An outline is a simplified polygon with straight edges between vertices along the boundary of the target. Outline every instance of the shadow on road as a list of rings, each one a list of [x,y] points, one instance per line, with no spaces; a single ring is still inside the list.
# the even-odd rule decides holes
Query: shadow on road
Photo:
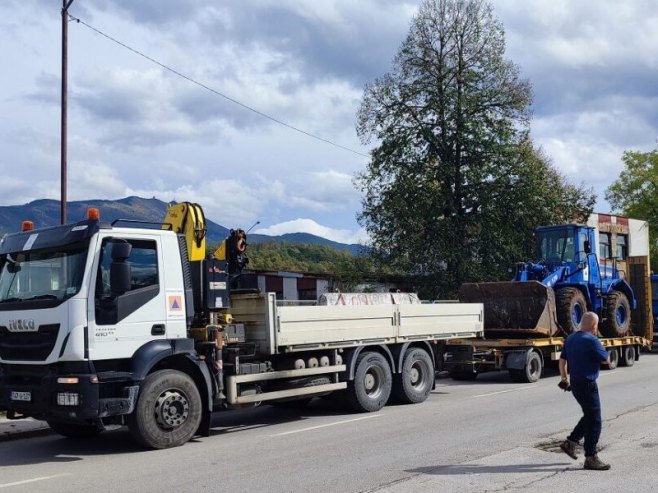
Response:
[[[136,453],[144,450],[133,442],[129,433],[125,427],[117,430],[107,431],[93,438],[75,440],[59,436],[55,434],[18,441],[8,442],[0,454],[0,470],[4,467],[50,463],[68,463],[83,460],[87,456],[91,456]]]
[[[411,473],[420,473],[430,475],[460,475],[483,474],[500,474],[549,472],[554,473],[568,469],[568,466],[572,466],[572,463],[564,462],[565,463],[533,464],[516,464],[489,466],[485,465],[442,465],[427,467],[422,467],[405,471]]]

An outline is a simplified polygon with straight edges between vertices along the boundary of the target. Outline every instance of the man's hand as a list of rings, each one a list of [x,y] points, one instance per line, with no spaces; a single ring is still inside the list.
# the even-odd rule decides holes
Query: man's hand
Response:
[[[571,387],[567,379],[563,379],[558,383],[558,387],[564,391],[571,391]]]

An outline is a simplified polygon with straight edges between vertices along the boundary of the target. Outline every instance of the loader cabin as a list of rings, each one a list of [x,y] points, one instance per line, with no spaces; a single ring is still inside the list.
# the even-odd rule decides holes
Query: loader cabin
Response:
[[[602,270],[607,272],[613,270],[613,263],[617,263],[617,270],[625,271],[625,260],[630,256],[648,256],[648,227],[646,222],[612,215],[593,213],[588,220],[586,226],[576,224],[540,227],[536,229],[537,250],[539,257],[548,263],[573,263],[584,262],[588,254],[593,253],[597,255]]]

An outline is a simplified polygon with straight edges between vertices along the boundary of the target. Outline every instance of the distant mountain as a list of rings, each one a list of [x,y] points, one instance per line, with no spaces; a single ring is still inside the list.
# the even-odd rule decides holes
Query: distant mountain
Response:
[[[155,198],[149,199],[134,196],[116,200],[97,200],[75,201],[67,203],[67,217],[69,222],[76,222],[84,219],[86,212],[89,207],[99,208],[101,212],[101,221],[110,223],[117,219],[137,220],[158,223],[162,222],[165,214],[167,203]],[[0,234],[18,231],[22,222],[27,219],[33,221],[36,228],[41,228],[60,225],[60,202],[56,200],[42,199],[19,206],[0,206]],[[256,234],[248,234],[248,241],[255,244],[271,241],[283,241],[292,243],[320,244],[358,254],[362,249],[361,245],[339,243],[307,233],[293,233],[279,236],[272,236]],[[229,229],[214,222],[206,217],[207,231],[207,240],[211,245],[219,243],[229,234]]]

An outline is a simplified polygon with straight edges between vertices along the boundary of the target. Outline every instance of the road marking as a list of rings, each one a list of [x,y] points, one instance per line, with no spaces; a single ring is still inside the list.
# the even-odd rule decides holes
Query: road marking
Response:
[[[71,473],[62,473],[64,474],[59,474],[51,476],[47,476],[34,478],[10,483],[0,484],[0,488],[3,488],[15,486],[52,479],[71,475]]]
[[[476,395],[470,396],[473,398],[485,397],[488,396],[500,394],[512,392],[526,390],[533,388],[533,386],[523,386],[525,387],[521,387],[510,389],[494,392],[483,394]]]
[[[343,424],[354,422],[362,420],[376,418],[384,415],[381,413],[371,415],[358,418],[355,418],[331,423],[310,427],[296,430],[270,435],[267,436],[272,437],[276,437],[288,435],[308,431],[310,431],[327,427]]]

